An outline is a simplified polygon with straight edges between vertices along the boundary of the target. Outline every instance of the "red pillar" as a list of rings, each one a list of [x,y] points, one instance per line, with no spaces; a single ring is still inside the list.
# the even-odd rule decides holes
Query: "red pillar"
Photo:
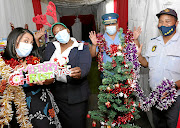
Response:
[[[126,32],[128,27],[128,0],[114,0],[114,12],[118,14],[119,14],[118,22],[118,26],[123,28],[124,30],[124,32]]]
[[[32,0],[32,1],[34,12],[35,17],[37,15],[41,15],[42,13],[40,0]],[[44,26],[40,24],[36,24],[36,26],[37,30],[38,30]]]

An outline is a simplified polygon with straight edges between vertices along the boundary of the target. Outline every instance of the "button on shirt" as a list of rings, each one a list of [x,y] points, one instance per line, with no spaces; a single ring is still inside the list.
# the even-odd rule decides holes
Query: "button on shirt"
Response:
[[[163,36],[160,36],[150,41],[147,48],[145,55],[147,62],[148,60],[149,72],[149,77],[150,86],[153,90],[155,89],[157,85],[161,84],[161,83],[164,79],[165,78],[171,80],[172,80],[175,82],[179,80],[180,80],[180,35],[179,33],[175,33],[175,35],[165,44],[163,40]],[[180,95],[180,90],[178,90],[178,95]]]
[[[107,47],[110,48],[110,45],[113,44],[119,45],[121,41],[120,42],[119,36],[119,32],[117,32],[117,33],[114,40],[113,40],[109,37],[107,33],[104,34],[104,37],[107,43]],[[112,59],[109,55],[108,56],[104,50],[103,55],[103,63],[107,63],[105,62],[110,61],[111,63]],[[98,52],[98,48],[97,47],[96,52]],[[124,37],[124,34],[121,35]]]

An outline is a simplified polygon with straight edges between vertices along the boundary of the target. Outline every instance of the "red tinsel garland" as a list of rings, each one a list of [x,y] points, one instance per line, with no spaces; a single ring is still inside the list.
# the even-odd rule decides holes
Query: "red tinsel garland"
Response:
[[[130,112],[122,116],[118,116],[117,121],[113,121],[116,122],[118,124],[124,124],[128,123],[128,121],[132,120],[130,119],[135,117],[131,114],[135,111],[131,111],[133,112]]]
[[[12,58],[10,60],[6,60],[4,57],[3,59],[8,66],[9,64],[11,68],[15,69],[16,66],[20,66],[23,61],[24,60],[17,61],[16,59]],[[31,55],[32,56],[28,56],[24,59],[27,61],[27,64],[31,64],[34,65],[40,63],[40,59],[37,57],[35,57]]]
[[[5,89],[7,84],[6,80],[1,80],[0,85],[0,94],[4,94],[3,93]]]
[[[114,120],[112,124],[115,124],[113,123],[118,124],[127,124],[130,120],[131,122],[132,118],[134,118],[133,112],[134,114],[135,110],[134,112],[135,108],[134,106],[132,110],[130,111],[132,112],[129,112],[122,116],[118,116],[117,119]],[[105,119],[105,123],[108,122],[108,119]]]
[[[127,95],[128,97],[130,93],[131,94],[133,91],[134,90],[130,87],[126,88],[123,88],[119,87],[121,88],[116,88],[109,93],[115,94],[119,94],[121,92]]]
[[[104,36],[101,34],[97,34],[98,42],[97,40],[97,45],[99,49],[98,54],[98,61],[97,59],[98,63],[98,67],[99,71],[103,72],[101,71],[105,70],[103,68],[103,52],[107,52],[105,53],[111,57],[114,56],[116,56],[116,54],[118,51],[118,45],[114,44],[112,44],[110,45],[110,49],[108,48],[107,43],[105,40]]]
[[[23,60],[17,61],[16,59],[12,58],[9,60],[5,60],[7,59],[3,58],[4,62],[12,68],[15,69],[15,68],[19,68],[23,65],[20,64],[24,61]],[[32,54],[31,56],[27,56],[25,59],[27,64],[30,64],[34,65],[40,63],[40,59],[38,57],[34,57]],[[1,89],[0,92],[3,93],[4,89],[5,91],[6,86],[0,84]],[[33,86],[33,84],[31,83],[28,85]]]

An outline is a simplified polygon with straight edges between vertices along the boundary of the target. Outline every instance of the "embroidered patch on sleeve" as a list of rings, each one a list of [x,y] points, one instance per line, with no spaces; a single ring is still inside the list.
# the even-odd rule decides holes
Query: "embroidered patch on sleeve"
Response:
[[[156,45],[152,47],[152,52],[154,52],[156,50],[157,46],[158,45]]]

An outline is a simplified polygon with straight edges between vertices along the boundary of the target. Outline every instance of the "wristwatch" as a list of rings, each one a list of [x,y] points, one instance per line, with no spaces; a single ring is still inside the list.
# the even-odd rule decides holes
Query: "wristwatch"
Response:
[[[175,84],[175,89],[178,90],[178,87],[176,83]]]

